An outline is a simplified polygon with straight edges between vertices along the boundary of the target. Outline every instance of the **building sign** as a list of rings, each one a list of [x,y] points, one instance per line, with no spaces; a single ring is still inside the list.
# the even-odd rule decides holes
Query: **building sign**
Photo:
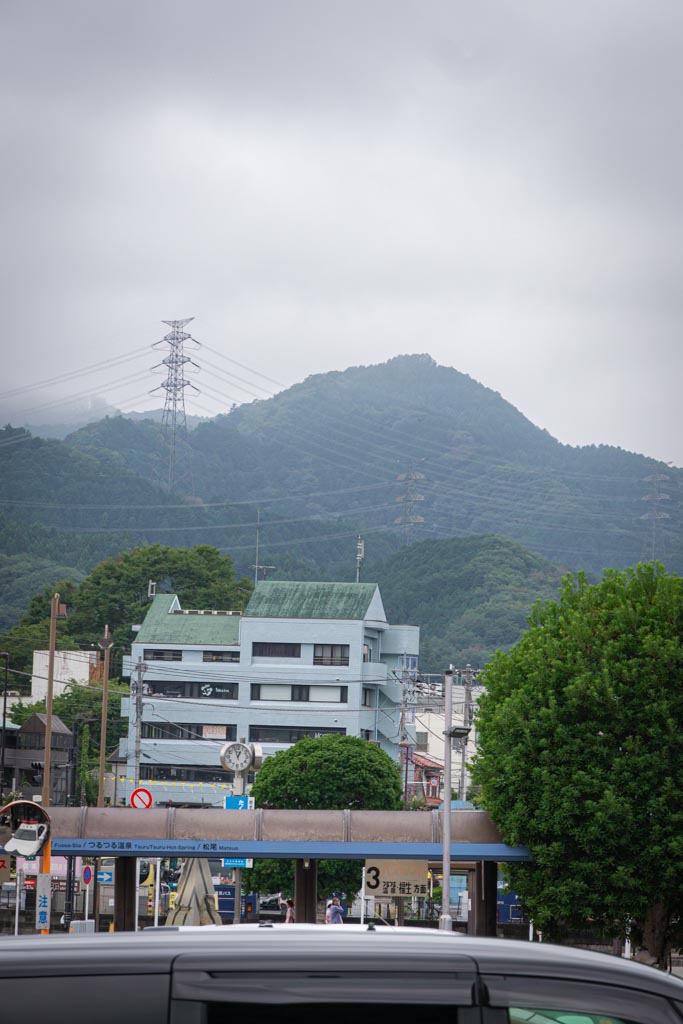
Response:
[[[206,724],[202,726],[202,737],[205,739],[226,739],[226,726],[224,725]]]
[[[427,896],[429,892],[428,879],[428,860],[365,860],[365,888],[367,896],[384,897],[398,897]]]
[[[10,855],[0,855],[0,882],[2,883],[10,881]]]
[[[234,684],[223,684],[219,683],[211,684],[201,684],[200,691],[200,696],[204,698],[224,699],[229,700],[233,699],[235,692]]]

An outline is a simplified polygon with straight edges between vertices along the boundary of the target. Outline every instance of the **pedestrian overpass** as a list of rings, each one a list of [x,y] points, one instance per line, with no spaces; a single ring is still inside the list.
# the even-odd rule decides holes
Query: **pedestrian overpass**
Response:
[[[115,929],[134,929],[137,881],[134,858],[173,857],[295,859],[297,919],[301,922],[316,921],[317,860],[322,859],[423,859],[436,864],[442,860],[442,811],[302,810],[225,810],[213,808],[152,808],[50,807],[52,851],[53,856],[121,857],[120,867],[115,874]],[[529,861],[529,850],[505,844],[486,811],[451,810],[451,862],[468,873],[472,905],[468,927],[473,934],[495,935],[497,863]]]

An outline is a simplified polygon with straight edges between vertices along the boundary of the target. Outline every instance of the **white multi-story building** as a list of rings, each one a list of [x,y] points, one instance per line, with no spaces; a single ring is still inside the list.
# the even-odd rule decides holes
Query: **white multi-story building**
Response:
[[[131,677],[131,698],[123,702],[122,713],[129,717],[129,733],[119,752],[127,770],[117,778],[117,800],[127,800],[132,788],[143,782],[158,803],[201,803],[221,806],[233,777],[219,766],[219,749],[229,739],[260,743],[266,757],[304,737],[338,733],[362,737],[378,743],[397,761],[401,739],[414,744],[414,729],[401,709],[406,697],[404,663],[416,663],[419,650],[419,627],[388,624],[378,587],[373,583],[259,582],[243,615],[222,610],[182,609],[176,595],[156,595],[134,641],[130,658],[124,660],[124,674]],[[134,697],[140,680],[142,697]]]
[[[53,697],[62,695],[72,683],[86,685],[99,677],[99,654],[95,651],[74,651],[56,650],[54,654]],[[33,660],[31,686],[31,702],[46,700],[48,678],[49,650],[35,650],[33,654]]]
[[[471,781],[470,763],[477,751],[478,741],[474,714],[477,702],[484,691],[477,681],[477,673],[468,667],[454,674],[452,689],[452,716],[450,725],[462,731],[469,730],[466,735],[456,736],[452,741],[451,768],[451,790],[454,799],[466,800]],[[432,680],[422,685],[417,692],[415,719],[416,752],[429,758],[443,766],[445,750],[444,686],[442,676],[436,681]],[[439,786],[439,796],[443,799],[443,789]]]

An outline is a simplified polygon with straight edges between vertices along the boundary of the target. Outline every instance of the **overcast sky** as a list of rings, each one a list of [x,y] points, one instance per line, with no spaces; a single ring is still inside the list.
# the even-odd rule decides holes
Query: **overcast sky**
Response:
[[[150,408],[152,345],[166,331],[160,320],[194,316],[193,334],[213,350],[200,353],[202,395],[187,406],[200,414],[278,387],[222,361],[218,352],[286,386],[317,372],[382,361],[398,353],[425,352],[498,391],[534,422],[567,444],[610,443],[682,465],[683,270],[683,4],[678,0],[301,0],[155,0],[1,0],[2,203],[5,355],[2,393],[72,372],[69,380],[0,400],[4,418],[50,421],[69,409],[55,397],[93,392],[124,408]],[[243,392],[205,365],[208,361],[251,382]],[[128,354],[131,360],[76,376],[85,367]]]

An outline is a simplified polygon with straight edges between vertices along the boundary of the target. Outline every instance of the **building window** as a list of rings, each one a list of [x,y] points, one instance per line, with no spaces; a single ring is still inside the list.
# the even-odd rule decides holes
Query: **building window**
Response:
[[[301,645],[297,643],[278,643],[252,642],[252,656],[257,657],[280,658],[301,658]]]
[[[181,662],[183,653],[182,650],[164,649],[144,649],[143,660],[149,661]]]
[[[291,688],[291,701],[300,702],[308,702],[310,698],[310,688],[306,685],[293,685]]]
[[[361,730],[360,737],[366,741],[370,741],[372,738],[372,731],[370,730]]]
[[[368,663],[372,661],[372,649],[369,644],[365,643],[363,646],[363,662]]]
[[[151,695],[162,695],[168,697],[221,700],[238,700],[238,682],[219,682],[203,683],[195,681],[153,681],[145,685],[147,686]]]
[[[314,665],[345,666],[349,666],[349,645],[339,644],[316,644],[314,647]]]
[[[416,750],[420,750],[425,751],[428,749],[428,732],[416,731]]]
[[[157,723],[144,721],[141,725],[141,735],[142,739],[187,740],[218,739],[231,740],[236,740],[236,725],[204,725],[196,723],[175,723],[169,722]]]
[[[362,691],[362,706],[367,707],[375,707],[376,702],[375,699],[375,692],[372,688],[364,687]]]
[[[342,728],[307,726],[259,725],[250,727],[249,734],[250,741],[256,742],[292,744],[303,738],[317,738],[329,734],[345,734],[346,730]]]
[[[236,651],[204,651],[202,655],[203,662],[208,663],[216,662],[229,663],[239,663],[240,659],[240,652]]]
[[[261,698],[261,684],[251,684],[250,697],[251,701],[259,701]]]

